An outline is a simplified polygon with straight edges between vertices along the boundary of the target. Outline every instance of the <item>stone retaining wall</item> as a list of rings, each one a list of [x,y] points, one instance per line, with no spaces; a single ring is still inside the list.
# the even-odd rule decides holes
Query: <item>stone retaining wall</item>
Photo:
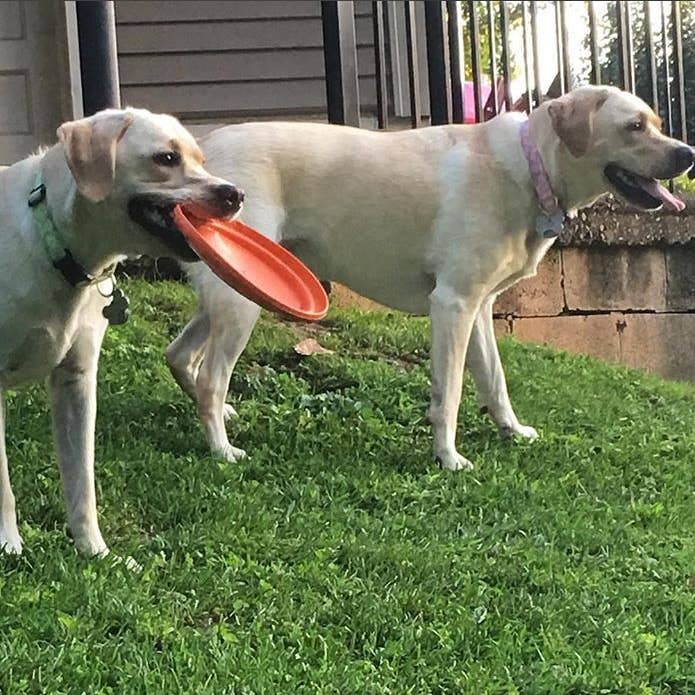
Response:
[[[597,245],[583,248],[571,247],[552,249],[542,263],[537,276],[521,282],[500,297],[496,307],[498,333],[513,335],[521,340],[548,344],[573,352],[587,354],[655,372],[669,378],[695,380],[695,243],[682,247],[612,247]]]

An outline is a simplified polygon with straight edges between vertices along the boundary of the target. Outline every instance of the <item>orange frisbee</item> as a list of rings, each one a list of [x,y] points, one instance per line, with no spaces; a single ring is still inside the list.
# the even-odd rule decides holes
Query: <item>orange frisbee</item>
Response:
[[[286,249],[238,220],[231,221],[214,218],[201,219],[195,213],[195,207],[176,205],[173,215],[175,223],[191,247],[220,279],[244,296],[264,308],[300,320],[315,321],[324,317],[328,309],[328,296],[317,278],[300,260]]]

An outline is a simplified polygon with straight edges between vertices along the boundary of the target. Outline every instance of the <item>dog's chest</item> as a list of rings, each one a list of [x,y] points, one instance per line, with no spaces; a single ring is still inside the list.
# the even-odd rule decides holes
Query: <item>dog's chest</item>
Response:
[[[495,286],[494,293],[499,294],[515,284],[521,279],[535,276],[539,264],[555,240],[551,239],[541,239],[533,230],[520,234],[517,246],[513,253],[507,255],[495,274]]]
[[[65,331],[49,324],[42,326],[37,326],[17,334],[0,348],[0,376],[3,386],[10,387],[17,386],[23,383],[42,379],[56,366],[61,362],[66,353],[69,346],[69,337]]]
[[[26,382],[40,380],[46,377],[63,359],[73,343],[76,331],[85,319],[84,312],[85,308],[81,302],[76,302],[71,306],[60,307],[52,305],[41,307],[34,306],[32,311],[21,310],[0,317],[0,383],[5,387],[14,387]]]
[[[527,255],[522,270],[522,276],[527,277],[535,275],[539,264],[543,259],[547,252],[556,240],[554,237],[548,238],[543,238],[539,237],[536,231],[532,230],[527,233]]]

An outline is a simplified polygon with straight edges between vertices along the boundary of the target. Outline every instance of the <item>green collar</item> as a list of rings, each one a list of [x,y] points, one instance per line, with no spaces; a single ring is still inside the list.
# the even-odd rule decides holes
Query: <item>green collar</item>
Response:
[[[54,221],[46,204],[46,188],[42,181],[40,171],[35,181],[35,186],[30,193],[28,199],[28,205],[31,209],[43,245],[47,255],[55,268],[60,271],[68,283],[74,287],[78,288],[99,283],[113,275],[116,266],[111,266],[98,276],[93,276],[79,263],[75,259],[65,243]]]

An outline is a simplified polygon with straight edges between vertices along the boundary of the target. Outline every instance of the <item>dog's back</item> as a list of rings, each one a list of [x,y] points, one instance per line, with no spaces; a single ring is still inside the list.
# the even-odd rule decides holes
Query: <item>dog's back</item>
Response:
[[[247,193],[243,219],[271,237],[282,241],[320,276],[355,286],[363,293],[385,303],[413,311],[426,310],[426,296],[431,289],[423,265],[442,190],[438,180],[444,155],[458,142],[456,127],[429,128],[425,131],[376,132],[318,123],[261,122],[228,126],[210,133],[201,143],[210,171],[239,185]],[[409,298],[405,307],[403,297]]]

